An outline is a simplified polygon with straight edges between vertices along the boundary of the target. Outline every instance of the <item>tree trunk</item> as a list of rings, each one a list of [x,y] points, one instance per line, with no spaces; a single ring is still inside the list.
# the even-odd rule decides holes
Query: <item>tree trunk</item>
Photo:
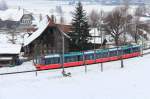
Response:
[[[138,40],[136,32],[135,35],[135,43],[138,43]]]
[[[117,35],[115,38],[115,43],[117,47],[119,44],[118,39],[119,41],[119,37]]]

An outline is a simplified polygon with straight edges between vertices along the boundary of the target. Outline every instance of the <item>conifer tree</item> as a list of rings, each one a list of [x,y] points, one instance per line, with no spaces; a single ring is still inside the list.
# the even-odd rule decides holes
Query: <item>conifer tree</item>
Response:
[[[76,7],[74,14],[73,12],[72,27],[72,33],[70,33],[70,37],[72,38],[72,42],[71,40],[70,45],[71,49],[80,50],[87,50],[92,47],[90,46],[91,44],[89,41],[90,37],[89,30],[90,30],[89,28],[88,19],[86,15],[86,13],[83,9],[83,7],[81,3],[82,2],[79,2]]]

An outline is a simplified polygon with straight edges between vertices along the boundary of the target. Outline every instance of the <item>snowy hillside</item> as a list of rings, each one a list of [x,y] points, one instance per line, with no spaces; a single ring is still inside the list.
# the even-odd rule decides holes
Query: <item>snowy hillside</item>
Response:
[[[0,99],[150,99],[150,93],[149,95],[150,87],[150,81],[148,76],[150,75],[150,68],[149,64],[150,54],[142,57],[138,57],[124,60],[124,68],[121,68],[120,61],[109,62],[107,63],[103,63],[103,72],[101,72],[101,64],[87,65],[87,72],[85,72],[85,67],[83,66],[79,67],[65,68],[65,72],[66,71],[71,73],[71,77],[63,77],[61,73],[63,69],[52,70],[33,72],[14,74],[5,75],[1,75],[3,73],[19,72],[26,71],[32,71],[36,70],[35,66],[33,65],[32,61],[24,62],[21,66],[9,67],[0,68],[0,95]],[[68,5],[63,2],[50,2],[50,0],[43,2],[40,0],[33,0],[30,2],[25,2],[25,0],[19,0],[19,2],[16,0],[6,0],[9,6],[16,8],[19,6],[30,12],[33,12],[38,18],[41,13],[42,17],[46,14],[50,15],[53,14],[59,19],[61,15],[56,12],[56,6],[60,3],[64,3],[64,5],[62,4],[63,16],[65,16],[65,21],[68,25],[71,21],[72,16],[72,12],[74,9],[75,5]],[[22,34],[18,35],[17,45],[22,43],[22,41],[26,45],[36,38],[43,30],[48,25],[47,20],[43,20],[38,26],[39,27],[37,31],[27,39]],[[106,11],[111,11],[115,6],[88,5],[84,6],[84,8],[89,14],[92,9],[99,11],[102,9]],[[9,35],[6,35],[6,33],[0,33],[0,44],[4,45],[9,43]],[[150,53],[150,50],[147,50],[146,53]]]
[[[70,24],[72,19],[72,12],[73,12],[76,5],[69,5],[69,2],[67,1],[57,0],[59,1],[55,0],[31,0],[33,1],[29,0],[6,0],[7,5],[8,3],[9,8],[23,8],[28,11],[38,15],[40,14],[45,15],[54,15],[56,18],[57,23],[60,23],[60,17],[63,16],[64,18],[65,24]],[[87,13],[90,13],[94,8],[97,12],[98,11],[104,10],[106,12],[110,11],[117,6],[115,5],[108,5],[110,6],[98,4],[93,4],[89,3],[89,4],[83,2],[84,8]],[[61,7],[63,13],[61,16],[57,11],[57,7]],[[130,6],[132,7],[130,8],[135,8],[137,6]],[[131,12],[135,12],[134,11],[133,9],[132,10]]]
[[[36,78],[35,73],[29,73],[13,75],[6,75],[0,76],[0,99],[150,99],[150,93],[149,95],[150,88],[149,83],[150,85],[150,79],[149,81],[148,75],[150,75],[150,60],[149,62],[150,55],[146,55],[143,57],[139,57],[126,60],[124,62],[125,67],[122,70],[120,67],[120,61],[114,62],[104,63],[104,72],[100,72],[100,65],[98,64],[88,66],[88,71],[86,74],[84,71],[84,67],[72,68],[64,69],[72,73],[72,77],[62,77],[61,72],[61,70],[55,70],[42,72],[38,72],[38,76]]]

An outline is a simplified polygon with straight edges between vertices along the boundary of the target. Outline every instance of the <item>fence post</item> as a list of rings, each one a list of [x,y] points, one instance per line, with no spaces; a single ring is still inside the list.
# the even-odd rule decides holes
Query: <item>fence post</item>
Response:
[[[37,78],[37,71],[35,69],[35,74]]]

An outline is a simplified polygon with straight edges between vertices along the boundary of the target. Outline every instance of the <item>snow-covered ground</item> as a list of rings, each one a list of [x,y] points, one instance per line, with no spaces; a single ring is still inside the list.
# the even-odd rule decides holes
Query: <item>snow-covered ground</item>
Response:
[[[150,66],[149,68],[150,60],[149,62],[150,55],[145,55],[144,57],[140,57],[124,60],[125,67],[122,70],[120,67],[120,61],[110,62],[103,64],[104,68],[104,72],[100,72],[100,64],[88,65],[87,70],[88,70],[86,74],[84,66],[80,67],[70,68],[64,69],[68,72],[71,72],[72,77],[62,77],[61,69],[45,71],[41,71],[37,73],[37,77],[35,72],[26,73],[9,75],[0,75],[0,99],[61,99],[117,99],[150,99],[149,90],[150,92],[150,81],[147,76],[150,75]],[[55,7],[58,2],[55,2],[53,6],[51,3],[44,3],[39,0],[30,2],[23,2],[26,0],[20,0],[20,3],[15,0],[8,0],[11,7],[13,7],[16,1],[16,5],[17,5],[36,13],[54,13]],[[25,71],[35,70],[35,68],[31,62],[26,62],[19,66],[8,68],[0,68],[0,74],[5,73]],[[113,6],[104,6],[98,7],[101,5],[87,5],[85,9],[90,12],[93,8],[97,10],[104,9],[107,11],[112,10]],[[66,17],[68,19],[67,21],[71,19],[71,13],[75,6],[63,5],[62,7]],[[1,34],[0,39],[0,43],[5,43],[4,36],[6,35]],[[146,52],[150,51],[148,49]]]
[[[26,71],[31,71],[36,69],[34,65],[33,67],[33,63],[30,61],[28,62],[24,62],[22,65],[13,67],[6,67],[0,68],[0,74],[5,73],[19,72]],[[1,98],[0,97],[0,99],[1,99]]]
[[[65,70],[72,73],[72,77],[62,77],[61,73],[61,69],[59,70],[54,70],[38,72],[38,76],[36,76],[34,72],[32,73],[17,74],[11,75],[6,75],[0,76],[0,99],[54,99],[150,99],[150,93],[149,95],[150,88],[149,83],[150,85],[150,79],[149,81],[148,75],[150,75],[150,66],[149,68],[150,60],[149,62],[150,55],[145,55],[144,57],[140,57],[129,59],[124,61],[124,66],[125,66],[122,70],[120,67],[120,61],[111,62],[103,64],[104,68],[104,72],[100,72],[100,64],[90,65],[89,65],[87,69],[88,69],[87,73],[84,72],[84,67],[67,68]],[[30,63],[27,63],[23,65],[25,66],[29,66],[30,65],[32,67]]]

